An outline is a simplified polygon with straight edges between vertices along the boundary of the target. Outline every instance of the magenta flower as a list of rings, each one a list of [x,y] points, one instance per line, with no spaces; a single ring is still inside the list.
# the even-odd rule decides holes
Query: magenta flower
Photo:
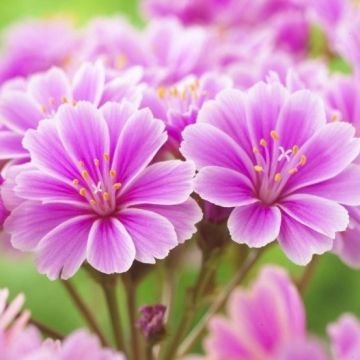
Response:
[[[257,359],[278,360],[307,360],[312,359],[321,360],[326,359],[323,349],[317,342],[308,339],[306,333],[304,308],[301,298],[296,289],[285,272],[278,268],[272,267],[264,267],[261,272],[260,276],[249,290],[238,289],[233,292],[228,303],[226,316],[218,315],[211,320],[209,326],[209,335],[205,342],[205,359],[218,360],[253,360]]]
[[[358,358],[360,353],[360,321],[350,314],[345,314],[335,323],[331,324],[328,328],[328,333],[330,337],[332,345],[332,350],[334,359],[339,360],[354,360]]]
[[[95,64],[83,64],[71,79],[60,68],[53,68],[44,73],[37,74],[31,77],[26,84],[22,84],[22,88],[11,86],[4,89],[0,94],[0,112],[1,120],[4,126],[0,131],[0,159],[28,159],[29,155],[22,145],[23,136],[28,129],[36,128],[40,120],[54,116],[59,106],[65,103],[75,103],[82,100],[90,101],[96,106],[101,106],[107,101],[119,101],[124,98],[135,103],[139,103],[141,98],[140,90],[136,86],[142,75],[135,68],[122,76],[109,81],[105,81],[104,66],[99,62]]]
[[[360,152],[360,141],[354,138],[354,128],[346,123],[327,123],[323,103],[316,95],[306,90],[290,93],[278,83],[267,84],[259,83],[247,92],[235,90],[223,90],[216,99],[205,104],[200,112],[197,124],[188,126],[184,132],[181,150],[185,157],[194,161],[199,171],[194,188],[203,199],[223,207],[235,207],[229,218],[228,225],[232,239],[239,243],[244,243],[252,247],[261,247],[277,239],[288,257],[297,264],[306,264],[314,254],[320,254],[331,249],[337,232],[345,230],[349,222],[347,211],[342,205],[358,205],[360,201],[359,181],[360,175],[358,168],[350,165]]]
[[[74,274],[85,260],[96,269],[104,273],[127,272],[135,259],[145,263],[154,263],[156,259],[164,258],[173,247],[187,239],[195,232],[194,224],[200,220],[201,213],[196,203],[189,196],[193,189],[194,167],[192,163],[175,160],[150,164],[152,160],[167,138],[162,122],[153,118],[149,110],[137,111],[128,101],[121,104],[108,103],[98,111],[91,103],[81,102],[74,106],[68,104],[61,107],[54,119],[42,121],[37,130],[28,130],[24,140],[24,147],[30,152],[32,169],[20,173],[17,177],[15,190],[18,196],[28,200],[18,206],[5,222],[4,229],[11,233],[13,247],[26,251],[34,251],[38,253],[37,261],[38,269],[52,279],[59,277],[68,278]]]
[[[182,139],[182,132],[188,125],[196,122],[199,111],[206,101],[215,97],[223,89],[232,87],[232,82],[230,78],[225,76],[220,76],[214,73],[207,73],[198,79],[192,76],[185,79],[169,87],[160,87],[156,89],[149,87],[145,93],[141,106],[150,108],[155,116],[165,122],[169,137],[168,146],[171,151],[177,154],[180,143]]]
[[[20,76],[27,76],[36,72],[44,71],[53,66],[67,67],[75,52],[78,41],[77,37],[69,22],[51,19],[51,21],[30,21],[17,24],[9,29],[4,40],[5,43],[0,62],[0,84],[5,81]]]

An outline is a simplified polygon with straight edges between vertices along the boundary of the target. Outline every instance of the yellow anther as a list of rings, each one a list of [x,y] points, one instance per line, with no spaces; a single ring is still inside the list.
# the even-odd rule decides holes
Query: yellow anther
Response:
[[[259,143],[260,143],[261,146],[266,147],[267,145],[267,144],[266,140],[262,138]]]
[[[254,154],[259,154],[259,151],[257,147],[253,147],[253,149],[252,149]]]
[[[164,99],[166,95],[167,91],[165,87],[159,87],[157,90],[157,94],[159,98]]]
[[[298,169],[297,168],[293,168],[289,170],[289,174],[291,175],[297,173]]]
[[[46,112],[47,114],[47,109],[45,105],[41,105],[40,107],[40,111],[45,114]]]
[[[83,168],[85,165],[83,161],[79,161],[79,163],[78,163],[80,168]]]
[[[96,205],[96,201],[93,199],[90,200],[90,205],[95,206]]]
[[[73,102],[71,102],[73,106],[76,106],[77,105],[77,101],[73,100],[71,101]]]
[[[200,85],[200,80],[199,79],[195,79],[194,81],[194,85],[198,88]]]
[[[277,131],[273,130],[270,132],[270,134],[273,140],[279,140],[279,135]]]
[[[63,96],[61,98],[62,103],[68,103],[68,101],[67,97]]]
[[[306,155],[302,155],[300,159],[299,164],[300,166],[304,166],[306,164],[307,160],[307,159]]]
[[[177,97],[179,94],[179,92],[177,88],[176,87],[172,87],[169,91],[172,96]]]
[[[74,179],[72,182],[72,183],[74,186],[78,186],[79,184],[79,180],[78,179]]]
[[[119,54],[118,56],[117,54],[116,61],[116,66],[118,69],[122,69],[127,65],[128,61],[127,57],[123,54]]]
[[[256,172],[262,172],[263,171],[263,167],[259,165],[255,165],[254,168]]]
[[[112,168],[109,172],[110,176],[113,178],[117,177],[116,176],[116,171],[113,169]]]
[[[88,180],[89,179],[89,175],[87,171],[86,170],[82,170],[81,173],[81,174],[84,179],[84,180]]]
[[[79,191],[79,193],[80,195],[85,197],[86,195],[86,189],[85,188],[81,188]]]
[[[300,148],[299,150],[299,146],[295,145],[292,147],[292,153],[295,155],[299,152]]]
[[[103,154],[104,160],[109,161],[110,159],[110,155],[107,153],[105,153]]]
[[[334,122],[338,121],[339,119],[339,117],[337,113],[333,113],[331,116],[331,121]]]
[[[182,91],[181,95],[181,99],[184,100],[188,99],[187,98],[187,92],[188,94],[187,88],[184,88]]]
[[[121,188],[122,184],[120,183],[114,183],[113,186],[114,189],[117,190]]]
[[[276,173],[274,177],[275,182],[279,182],[280,181],[282,177],[281,173]]]
[[[99,165],[99,159],[95,158],[94,160],[94,164],[97,168]]]
[[[52,97],[50,97],[48,101],[51,106],[55,105],[55,99]]]
[[[190,84],[189,87],[192,92],[196,92],[197,91],[197,87],[195,83],[194,84]]]
[[[103,192],[103,197],[104,201],[109,201],[110,197],[108,192]]]

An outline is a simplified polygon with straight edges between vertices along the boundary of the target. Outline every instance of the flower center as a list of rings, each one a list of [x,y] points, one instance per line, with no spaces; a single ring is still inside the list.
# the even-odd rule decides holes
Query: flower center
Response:
[[[78,162],[79,171],[81,175],[81,178],[76,178],[72,180],[72,183],[79,193],[87,202],[92,207],[94,211],[103,216],[113,213],[117,207],[117,198],[118,190],[121,188],[122,184],[116,180],[117,176],[116,170],[110,168],[110,155],[104,152],[102,161],[96,158],[93,161],[94,167],[91,173],[85,168],[85,164],[82,160]]]
[[[266,141],[263,137],[259,141],[259,146],[253,146],[253,151],[256,161],[253,167],[255,174],[255,179],[257,194],[263,203],[272,204],[278,199],[288,179],[299,171],[307,162],[307,156],[301,152],[301,150],[298,145],[294,145],[289,148],[285,148],[280,145],[280,138],[278,132],[273,129],[270,133],[270,140]]]

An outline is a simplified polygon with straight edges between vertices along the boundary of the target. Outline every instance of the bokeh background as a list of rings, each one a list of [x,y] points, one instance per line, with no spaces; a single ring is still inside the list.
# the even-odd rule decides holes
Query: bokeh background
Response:
[[[84,325],[81,317],[71,301],[68,297],[61,282],[51,282],[44,276],[37,273],[32,258],[8,254],[0,249],[0,287],[9,287],[12,297],[19,292],[24,292],[27,299],[26,305],[32,312],[35,318],[65,333]],[[326,324],[336,319],[341,313],[350,311],[360,316],[360,272],[349,268],[342,264],[338,258],[330,253],[320,258],[313,278],[305,295],[305,301],[308,317],[308,328],[315,333],[320,334],[325,332]],[[78,26],[84,25],[87,20],[95,16],[110,16],[118,14],[125,16],[136,26],[141,26],[144,22],[141,18],[136,0],[98,0],[94,1],[82,0],[13,0],[0,2],[0,34],[12,23],[26,18],[60,16],[71,17]],[[87,276],[86,272],[80,271],[76,276],[73,281],[104,327],[108,327],[108,319],[104,311],[102,294],[97,287]],[[146,278],[139,291],[139,305],[156,302],[159,297],[160,291],[158,279],[161,275],[161,265],[159,269]],[[301,275],[303,269],[293,265],[285,258],[277,247],[273,247],[264,257],[260,264],[267,263],[276,263],[288,268],[295,277]],[[175,308],[181,309],[183,299],[185,295],[183,289],[192,282],[195,274],[194,267],[189,264],[179,280]],[[241,262],[241,254],[235,256],[231,248],[228,255],[230,259],[219,271],[219,282],[227,283],[230,277],[232,269]],[[119,293],[123,317],[126,317],[123,294],[120,288]],[[341,62],[334,65],[336,71],[345,70]],[[250,274],[250,278],[256,274],[256,269]],[[175,310],[175,316],[171,321],[178,321]]]

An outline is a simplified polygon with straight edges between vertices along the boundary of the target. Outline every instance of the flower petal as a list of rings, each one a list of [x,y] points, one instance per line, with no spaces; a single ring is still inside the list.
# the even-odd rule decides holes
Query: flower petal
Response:
[[[181,204],[173,205],[141,205],[141,209],[142,209],[157,213],[170,221],[174,227],[178,238],[179,243],[183,243],[185,240],[190,239],[197,230],[195,225],[202,219],[202,212],[199,206],[194,199],[190,198]]]
[[[103,93],[105,81],[105,73],[104,68],[100,61],[95,64],[86,63],[82,65],[75,75],[73,81],[73,96],[74,100],[79,101],[88,101],[92,103],[96,106],[99,104]]]
[[[37,268],[39,272],[47,275],[49,279],[54,280],[58,278],[67,279],[75,274],[85,260],[86,256],[86,247],[88,240],[90,229],[94,221],[94,217],[85,215],[81,216],[73,217],[69,220],[62,223],[46,235],[41,241],[39,245],[39,252],[36,260],[37,264]],[[55,217],[53,213],[48,213]]]
[[[124,184],[135,176],[147,166],[167,139],[166,133],[164,131],[164,124],[159,120],[154,119],[151,113],[148,109],[144,109],[135,112],[128,120],[119,138],[112,163],[112,167],[116,170],[119,181]]]
[[[138,204],[147,204],[174,205],[183,202],[188,199],[193,190],[193,179],[195,172],[194,164],[191,162],[186,162],[178,160],[170,160],[156,163],[151,165],[142,172],[124,191],[121,201],[128,206]]]
[[[333,201],[310,195],[304,194],[295,194],[282,200],[279,205],[281,209],[298,222],[330,238],[335,238],[336,232],[343,231],[346,229],[349,223],[349,217],[345,208]]]
[[[278,240],[288,258],[298,265],[305,265],[310,262],[311,259],[314,254],[322,254],[327,251],[331,250],[334,241],[328,237],[321,234],[300,223],[285,213],[282,213],[282,218],[280,232]]]
[[[166,257],[171,249],[175,247],[178,243],[176,234],[173,225],[164,217],[153,212],[139,209],[124,209],[119,214],[119,219],[130,235],[135,245],[136,251],[136,260],[146,263],[155,263],[155,259],[162,259]]]
[[[87,248],[87,259],[90,265],[101,272],[108,274],[115,273],[121,273],[127,271],[131,266],[135,258],[135,248],[133,240],[123,225],[115,218],[103,218],[95,221],[91,229],[89,236],[89,240]]]
[[[0,133],[0,159],[3,160],[14,159],[25,158],[29,156],[28,152],[23,148],[22,143],[22,136],[11,131],[1,130]]]
[[[16,248],[23,251],[33,251],[44,236],[61,223],[72,218],[83,214],[82,209],[59,204],[55,204],[43,205],[38,202],[30,202],[26,201],[21,204],[15,209],[11,213],[4,224],[5,231],[11,234],[11,243]]]
[[[261,247],[275,240],[279,233],[281,221],[281,211],[275,206],[264,206],[259,203],[248,205],[235,208],[230,215],[228,223],[230,234],[233,240],[241,244],[246,244],[251,247]]]
[[[248,178],[243,175],[239,172],[226,168],[215,166],[203,167],[196,177],[195,184],[195,191],[204,199],[214,204],[225,207],[231,207],[247,205],[256,202],[257,200],[254,195],[252,189],[252,185]]]

